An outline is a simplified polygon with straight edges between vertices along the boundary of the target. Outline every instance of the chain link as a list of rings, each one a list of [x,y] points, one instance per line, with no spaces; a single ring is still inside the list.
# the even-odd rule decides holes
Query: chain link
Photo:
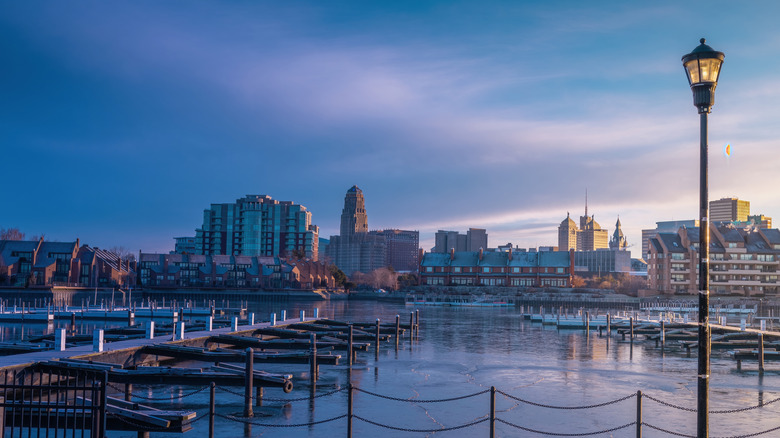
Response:
[[[712,437],[715,438],[748,438],[761,435],[779,430],[780,430],[780,426],[774,428],[759,432],[749,434],[745,435],[741,435],[729,437]]]
[[[489,389],[484,390],[479,392],[467,395],[450,398],[442,399],[407,399],[383,395],[371,392],[357,387],[353,387],[354,390],[368,394],[377,397],[390,400],[397,401],[413,403],[436,403],[460,400],[484,394],[490,391]]]
[[[696,435],[689,435],[675,432],[664,429],[661,428],[645,422],[642,422],[642,425],[661,432],[672,435],[687,438],[697,438]]]
[[[662,405],[676,409],[685,411],[690,412],[697,412],[697,409],[689,408],[680,406],[667,402],[664,401],[643,393],[642,395],[643,399],[645,398],[656,402]]]
[[[316,425],[334,421],[347,417],[349,415],[345,414],[339,416],[324,420],[316,421],[307,423],[289,424],[274,424],[260,423],[254,422],[250,420],[246,420],[230,415],[215,414],[215,416],[232,421],[241,423],[248,424],[265,427],[291,428],[298,427],[304,427]]]
[[[635,421],[624,425],[600,431],[594,432],[572,433],[562,433],[546,432],[527,428],[498,418],[495,420],[509,426],[529,432],[534,433],[545,435],[554,436],[564,436],[569,437],[584,436],[588,436],[609,433],[626,428],[632,426],[637,425]]]
[[[185,398],[199,393],[210,387],[210,386],[205,386],[189,393],[184,394],[177,396],[173,396],[173,395],[169,398],[159,398],[144,396],[133,393],[130,393],[131,397],[145,400],[158,401],[171,401]],[[124,390],[109,383],[108,386],[124,394],[125,392]]]
[[[319,394],[314,396],[310,396],[294,398],[281,398],[261,397],[261,401],[280,402],[293,402],[309,400],[316,398],[324,397],[335,394],[344,390],[346,388],[339,388],[335,390],[325,393]],[[242,392],[235,391],[228,389],[224,387],[215,387],[219,390],[225,392],[244,398],[246,395]],[[256,396],[250,394],[250,399],[254,400]]]
[[[709,413],[714,414],[725,414],[742,412],[750,410],[757,409],[776,402],[780,401],[780,398],[777,398],[758,405],[745,408],[740,408],[728,410],[710,410]]]
[[[451,427],[445,427],[434,429],[415,429],[392,426],[372,421],[354,414],[353,418],[357,419],[376,426],[388,429],[407,432],[432,433],[456,430],[473,426],[489,420],[487,417],[470,423]]]
[[[547,405],[526,400],[520,398],[509,394],[504,392],[500,390],[495,391],[511,399],[531,405],[544,408],[555,409],[569,410],[588,409],[601,407],[610,405],[618,403],[636,397],[635,393],[629,395],[618,399],[602,403],[590,405],[582,406],[561,406]]]

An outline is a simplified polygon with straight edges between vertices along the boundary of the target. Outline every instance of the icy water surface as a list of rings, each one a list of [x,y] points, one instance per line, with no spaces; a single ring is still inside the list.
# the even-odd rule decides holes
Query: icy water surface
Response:
[[[373,350],[360,353],[351,374],[352,384],[363,390],[400,399],[408,402],[379,398],[364,392],[354,392],[354,414],[367,420],[399,428],[430,430],[459,426],[487,418],[490,405],[489,393],[445,403],[427,403],[416,401],[459,397],[487,390],[492,386],[510,396],[540,404],[573,407],[599,404],[629,396],[625,401],[591,409],[550,409],[524,403],[500,393],[496,395],[496,418],[532,430],[566,434],[605,431],[636,421],[636,392],[682,407],[696,409],[696,355],[688,358],[684,350],[671,343],[664,350],[647,341],[623,342],[617,334],[600,338],[597,332],[565,331],[524,320],[518,308],[491,308],[421,307],[421,327],[419,340],[402,339],[397,353],[392,342],[381,345],[377,361]],[[713,411],[752,407],[780,396],[780,365],[769,363],[769,371],[760,379],[755,364],[747,363],[741,372],[727,355],[716,351],[713,356],[710,401]],[[321,365],[317,395],[344,389],[330,396],[291,402],[265,401],[251,421],[269,425],[284,426],[318,422],[347,414],[348,367]],[[250,309],[262,316],[285,309],[290,316],[319,306],[320,316],[353,321],[395,321],[396,313],[407,324],[411,308],[402,304],[352,301],[344,302],[250,303]],[[249,426],[218,417],[217,436],[310,437],[346,436],[347,419],[300,427],[272,427],[257,425]],[[710,425],[712,437],[744,435],[780,426],[779,402],[745,412],[711,415]],[[671,408],[643,397],[643,422],[684,435],[695,435],[696,413]],[[405,437],[409,436],[488,437],[488,423],[437,433],[417,433],[385,428],[354,418],[353,437]],[[295,389],[289,395],[276,388],[265,389],[265,397],[292,399],[309,396],[308,365],[256,365],[257,369],[295,374]],[[217,391],[217,413],[224,416],[239,414],[243,408],[242,398],[223,391]],[[173,407],[198,411],[199,416],[208,413],[208,390],[173,402]],[[144,397],[161,398],[190,393],[198,387],[168,387],[136,388],[135,393]],[[545,436],[496,422],[496,437]],[[207,436],[208,418],[194,423],[194,429],[182,436]],[[636,437],[635,425],[595,436]],[[671,436],[645,426],[642,435],[646,437]],[[112,432],[110,436],[135,437],[132,433]],[[152,403],[159,408],[172,407],[170,402]],[[206,364],[188,363],[183,366],[202,366]],[[175,436],[171,434],[152,433],[156,436]],[[779,436],[778,431],[761,436]],[[243,388],[230,388],[241,393]]]

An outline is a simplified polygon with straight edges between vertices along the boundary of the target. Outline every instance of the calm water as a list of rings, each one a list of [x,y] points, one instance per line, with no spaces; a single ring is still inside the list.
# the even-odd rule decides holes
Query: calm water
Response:
[[[446,403],[414,403],[414,399],[441,399],[476,393],[492,386],[513,396],[538,403],[563,406],[581,406],[606,402],[634,394],[639,390],[652,397],[689,408],[696,408],[696,356],[689,358],[679,347],[656,348],[653,342],[622,342],[619,336],[601,337],[593,330],[587,339],[582,331],[562,331],[523,320],[518,308],[472,308],[422,307],[420,338],[413,342],[406,336],[396,353],[393,342],[382,345],[377,361],[373,351],[360,353],[351,374],[353,384],[365,390],[412,401],[408,403],[381,399],[362,392],[355,392],[354,414],[372,421],[403,428],[432,429],[457,426],[485,418],[489,410],[489,394]],[[574,410],[553,410],[529,405],[498,394],[496,400],[497,418],[531,429],[557,433],[580,433],[606,430],[635,421],[636,398],[594,409]],[[713,353],[710,409],[723,410],[748,407],[780,397],[780,374],[771,362],[763,378],[759,378],[755,364],[747,364],[741,373],[725,353]],[[250,304],[251,309],[263,316],[285,308],[291,316],[319,306],[321,316],[354,321],[393,320],[400,313],[402,322],[408,323],[410,308],[400,304],[367,302],[293,303]],[[264,406],[255,409],[257,424],[290,425],[325,420],[347,413],[347,392],[343,391],[327,397],[289,403],[265,401]],[[710,436],[731,436],[757,432],[780,426],[779,402],[757,409],[737,414],[712,414]],[[241,424],[218,418],[218,436],[309,437],[346,436],[346,418],[310,427],[278,428],[253,425],[249,431]],[[696,414],[665,407],[643,398],[643,421],[678,433],[695,435]],[[309,395],[308,365],[258,365],[257,369],[294,374],[296,387],[289,395],[275,388],[265,389],[265,397],[293,399]],[[345,366],[322,366],[316,391],[318,395],[346,387],[349,374]],[[353,437],[396,437],[432,435],[391,430],[353,419]],[[218,390],[216,411],[223,416],[242,412],[242,398]],[[194,391],[196,387],[152,387],[144,389],[136,385],[135,394],[163,398]],[[196,410],[200,416],[208,411],[207,390],[173,403],[178,408]],[[487,422],[467,428],[434,434],[449,437],[489,436]],[[497,423],[497,436],[542,436]],[[208,419],[197,422],[185,436],[206,436]],[[634,426],[598,436],[635,437]],[[644,437],[670,436],[644,427]],[[136,399],[160,408],[170,407],[170,402],[154,403]],[[130,433],[113,433],[109,436],[135,437]],[[182,366],[207,366],[189,362]]]

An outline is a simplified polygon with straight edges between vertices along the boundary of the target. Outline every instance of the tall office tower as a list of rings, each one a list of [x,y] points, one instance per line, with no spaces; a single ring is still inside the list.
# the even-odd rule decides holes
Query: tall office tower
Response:
[[[467,245],[467,251],[479,251],[480,249],[487,250],[488,248],[488,236],[485,229],[473,228],[469,228],[466,235]]]
[[[202,228],[196,229],[195,252],[199,254],[214,255],[280,256],[285,257],[304,256],[313,260],[318,259],[318,227],[311,224],[311,213],[304,206],[288,201],[277,201],[266,195],[248,195],[234,203],[214,204],[208,209],[204,210]]]
[[[365,208],[365,203],[362,191],[356,186],[352,186],[347,192],[345,197],[344,206],[341,217],[340,232],[340,236],[343,241],[349,242],[355,234],[364,233],[368,232],[367,214]]]
[[[577,250],[577,237],[578,229],[575,222],[570,218],[570,214],[567,212],[567,218],[562,221],[558,228],[558,247],[559,251],[567,251],[572,249]]]
[[[747,221],[750,214],[750,202],[748,201],[740,200],[735,197],[733,198],[724,198],[710,202],[710,221],[713,222],[724,221],[728,222],[735,221]]]

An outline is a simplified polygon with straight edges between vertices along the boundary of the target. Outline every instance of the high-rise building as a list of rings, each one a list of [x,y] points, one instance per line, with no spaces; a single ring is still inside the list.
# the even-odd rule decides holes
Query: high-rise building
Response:
[[[734,198],[724,198],[710,202],[709,207],[710,222],[716,222],[747,221],[750,214],[750,202],[733,197]]]
[[[588,216],[587,204],[586,202],[585,215],[580,217],[580,224],[578,228],[567,212],[567,218],[562,221],[558,228],[558,248],[562,251],[574,249],[576,251],[591,251],[605,248],[609,248],[609,234],[607,230],[602,229],[596,221],[594,216]]]
[[[302,257],[318,260],[318,227],[311,224],[311,213],[304,206],[288,201],[277,201],[266,195],[247,195],[234,203],[214,204],[208,209],[204,210],[203,223],[201,228],[196,229],[195,253],[206,255],[228,255]]]
[[[481,249],[488,250],[488,235],[485,229],[475,228],[469,228],[465,235],[455,231],[438,230],[435,236],[435,246],[432,251],[435,253],[448,253],[452,250],[459,252],[467,251],[472,252],[478,251]]]
[[[327,255],[336,266],[348,275],[358,271],[366,273],[379,268],[390,266],[397,271],[417,271],[419,255],[419,231],[414,231],[389,229],[376,231],[368,231],[368,223],[363,192],[357,186],[353,186],[347,191],[341,216],[340,236],[331,236],[327,249]]]

